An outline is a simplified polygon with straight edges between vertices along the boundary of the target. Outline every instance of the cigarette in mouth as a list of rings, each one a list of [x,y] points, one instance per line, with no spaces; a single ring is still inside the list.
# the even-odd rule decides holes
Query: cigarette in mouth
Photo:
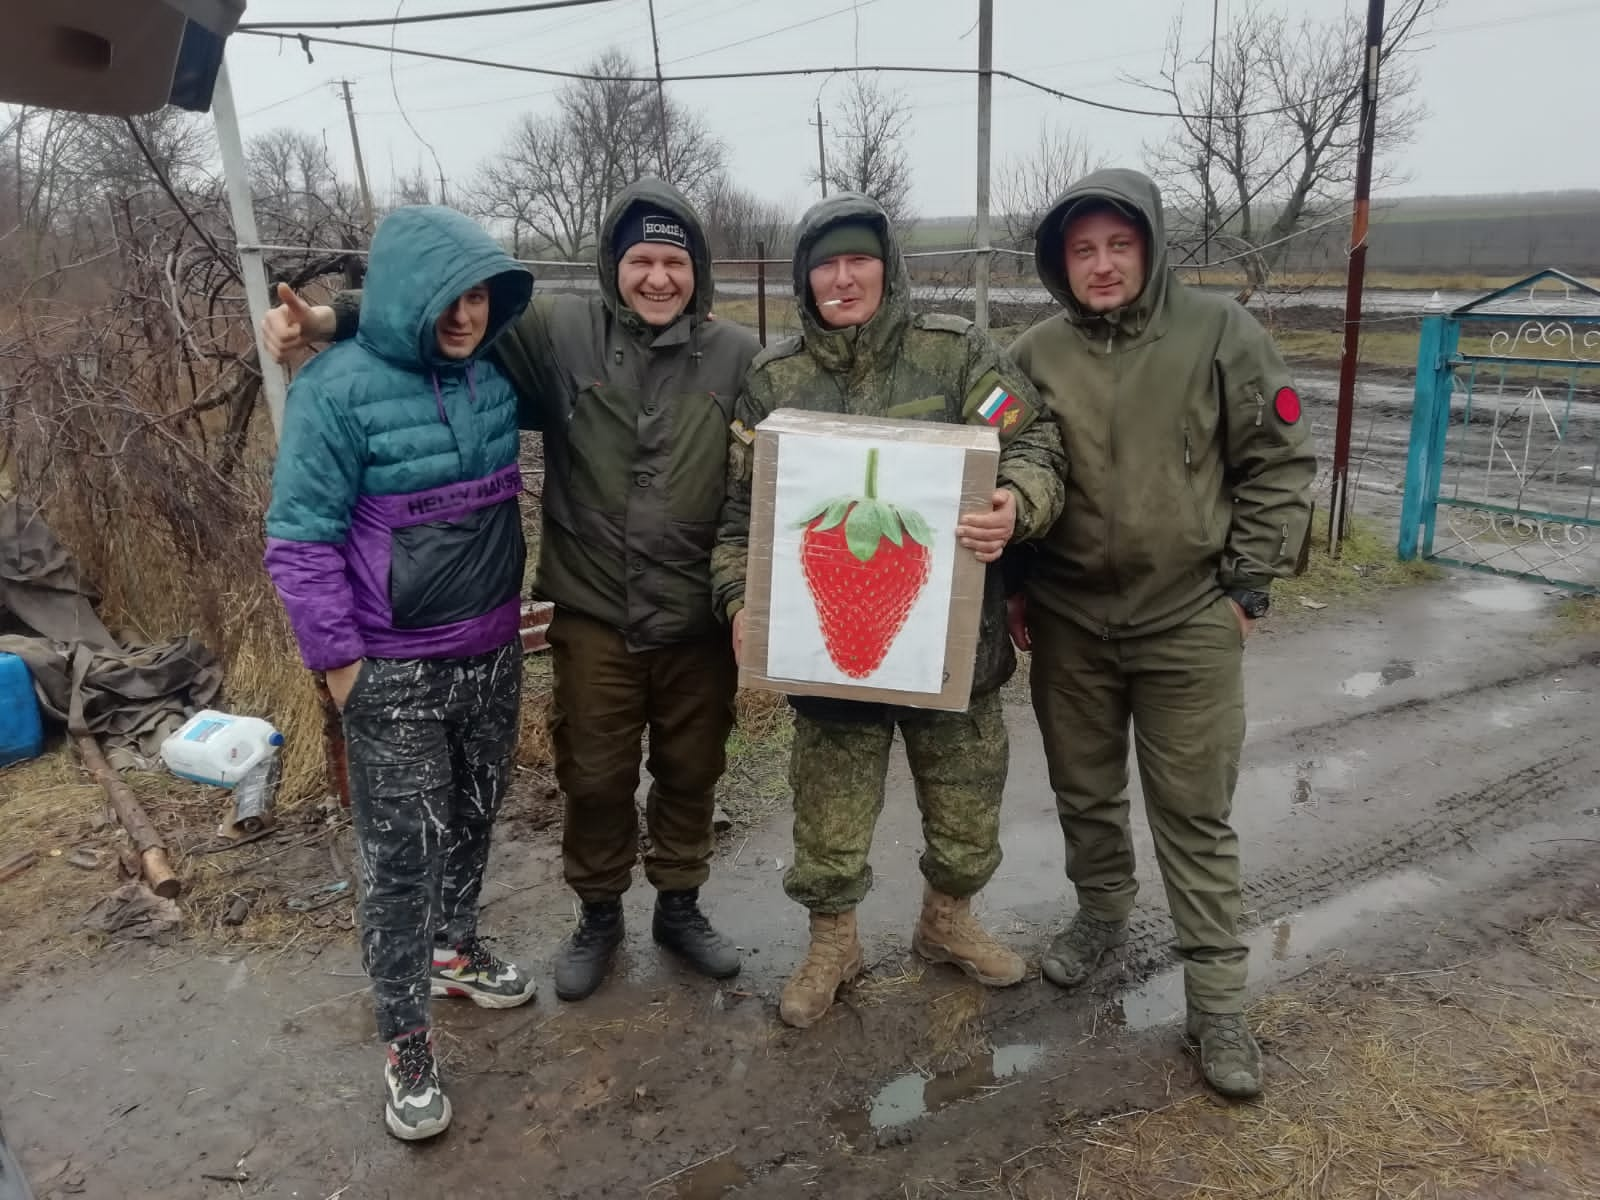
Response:
[[[832,299],[822,303],[822,307],[828,307],[842,304],[844,301],[840,299]]]

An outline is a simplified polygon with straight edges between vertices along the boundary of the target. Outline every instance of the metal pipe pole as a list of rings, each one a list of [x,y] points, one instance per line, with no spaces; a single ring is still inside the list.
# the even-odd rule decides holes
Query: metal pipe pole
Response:
[[[1344,334],[1340,368],[1329,527],[1329,554],[1338,558],[1348,527],[1349,465],[1370,206],[1370,194],[1376,130],[1379,72],[1386,0],[1369,0],[1362,82],[1360,134],[1348,270]]]
[[[672,170],[669,151],[669,135],[657,25],[654,0],[649,0],[649,14],[654,56],[660,130],[660,151],[662,160],[663,174],[668,183],[672,183]]]
[[[766,250],[764,240],[758,240],[756,244],[757,252],[757,264],[758,340],[762,348],[767,345],[766,267]]]
[[[827,172],[823,132],[823,121],[819,95],[817,103],[817,116],[816,121],[819,164],[819,176],[821,187],[821,194],[823,198],[827,198]]]
[[[341,87],[351,135],[355,165],[364,207],[365,221],[368,237],[375,231],[375,209],[362,154],[354,112],[349,79],[339,81]]]
[[[987,331],[989,324],[989,289],[992,254],[990,246],[990,199],[993,0],[979,0],[979,59],[978,92],[976,237],[978,245],[975,278],[975,322],[980,331]]]
[[[219,70],[213,97],[212,108],[252,329],[275,439],[281,430],[287,386],[284,371],[268,353],[261,326],[269,307],[268,282],[258,234],[235,104],[225,55]]]

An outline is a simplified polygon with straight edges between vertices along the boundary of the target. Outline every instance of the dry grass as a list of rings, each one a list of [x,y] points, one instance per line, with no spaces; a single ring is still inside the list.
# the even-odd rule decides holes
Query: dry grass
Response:
[[[1166,1200],[1192,1196],[1288,1200],[1436,1200],[1465,1195],[1525,1195],[1518,1178],[1525,1169],[1545,1171],[1543,1195],[1590,1195],[1600,1179],[1592,1132],[1600,1116],[1600,920],[1592,912],[1550,919],[1525,932],[1520,941],[1535,964],[1511,949],[1489,964],[1347,982],[1332,979],[1262,1000],[1250,1016],[1269,1058],[1270,1087],[1261,1103],[1231,1106],[1199,1092],[1152,1110],[1106,1116],[1067,1111],[1055,1121],[1057,1138],[1011,1160],[990,1184],[990,1193],[1016,1197]]]
[[[924,1040],[934,1061],[939,1064],[966,1063],[989,1047],[984,1017],[989,996],[980,985],[966,984],[936,997],[928,1004],[928,1020]]]
[[[1563,601],[1558,610],[1558,620],[1565,630],[1573,634],[1588,635],[1600,634],[1600,596],[1591,595],[1574,597]]]
[[[1440,1196],[1509,1176],[1523,1163],[1541,1163],[1563,1170],[1580,1170],[1592,1126],[1600,1116],[1600,1094],[1583,1079],[1598,1064],[1593,1002],[1587,1006],[1587,1022],[1564,1008],[1497,1016],[1495,1001],[1480,1010],[1441,1003],[1421,989],[1402,988],[1353,1006],[1305,998],[1278,998],[1255,1017],[1266,1042],[1318,1048],[1316,1056],[1296,1059],[1287,1078],[1258,1106],[1225,1107],[1204,1096],[1193,1096],[1166,1109],[1117,1122],[1075,1122],[1065,1132],[1081,1146],[1076,1175],[1083,1194],[1096,1196],[1361,1197]]]
[[[1357,601],[1394,587],[1408,586],[1442,577],[1444,573],[1438,565],[1421,561],[1401,562],[1387,534],[1374,524],[1353,518],[1338,559],[1333,558],[1328,551],[1326,514],[1318,514],[1312,533],[1312,549],[1305,574],[1279,582],[1274,589],[1274,618],[1308,612],[1301,600],[1314,604]]]

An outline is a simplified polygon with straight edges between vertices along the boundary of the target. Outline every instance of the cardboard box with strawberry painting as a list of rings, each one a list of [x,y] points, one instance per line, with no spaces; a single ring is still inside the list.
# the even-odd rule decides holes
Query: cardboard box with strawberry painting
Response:
[[[972,680],[985,568],[956,542],[955,525],[960,512],[988,510],[998,468],[999,442],[992,428],[778,410],[756,428],[741,686],[796,695],[822,696],[943,710],[966,709]]]

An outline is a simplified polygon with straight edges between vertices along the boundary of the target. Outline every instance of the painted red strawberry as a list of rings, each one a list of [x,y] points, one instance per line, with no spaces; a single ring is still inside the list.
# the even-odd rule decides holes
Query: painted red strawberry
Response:
[[[874,672],[881,664],[929,577],[931,565],[931,529],[917,512],[887,504],[877,498],[878,449],[868,449],[865,495],[834,498],[819,505],[796,525],[804,530],[800,553],[802,570],[815,605],[828,655],[843,674],[858,680]]]

